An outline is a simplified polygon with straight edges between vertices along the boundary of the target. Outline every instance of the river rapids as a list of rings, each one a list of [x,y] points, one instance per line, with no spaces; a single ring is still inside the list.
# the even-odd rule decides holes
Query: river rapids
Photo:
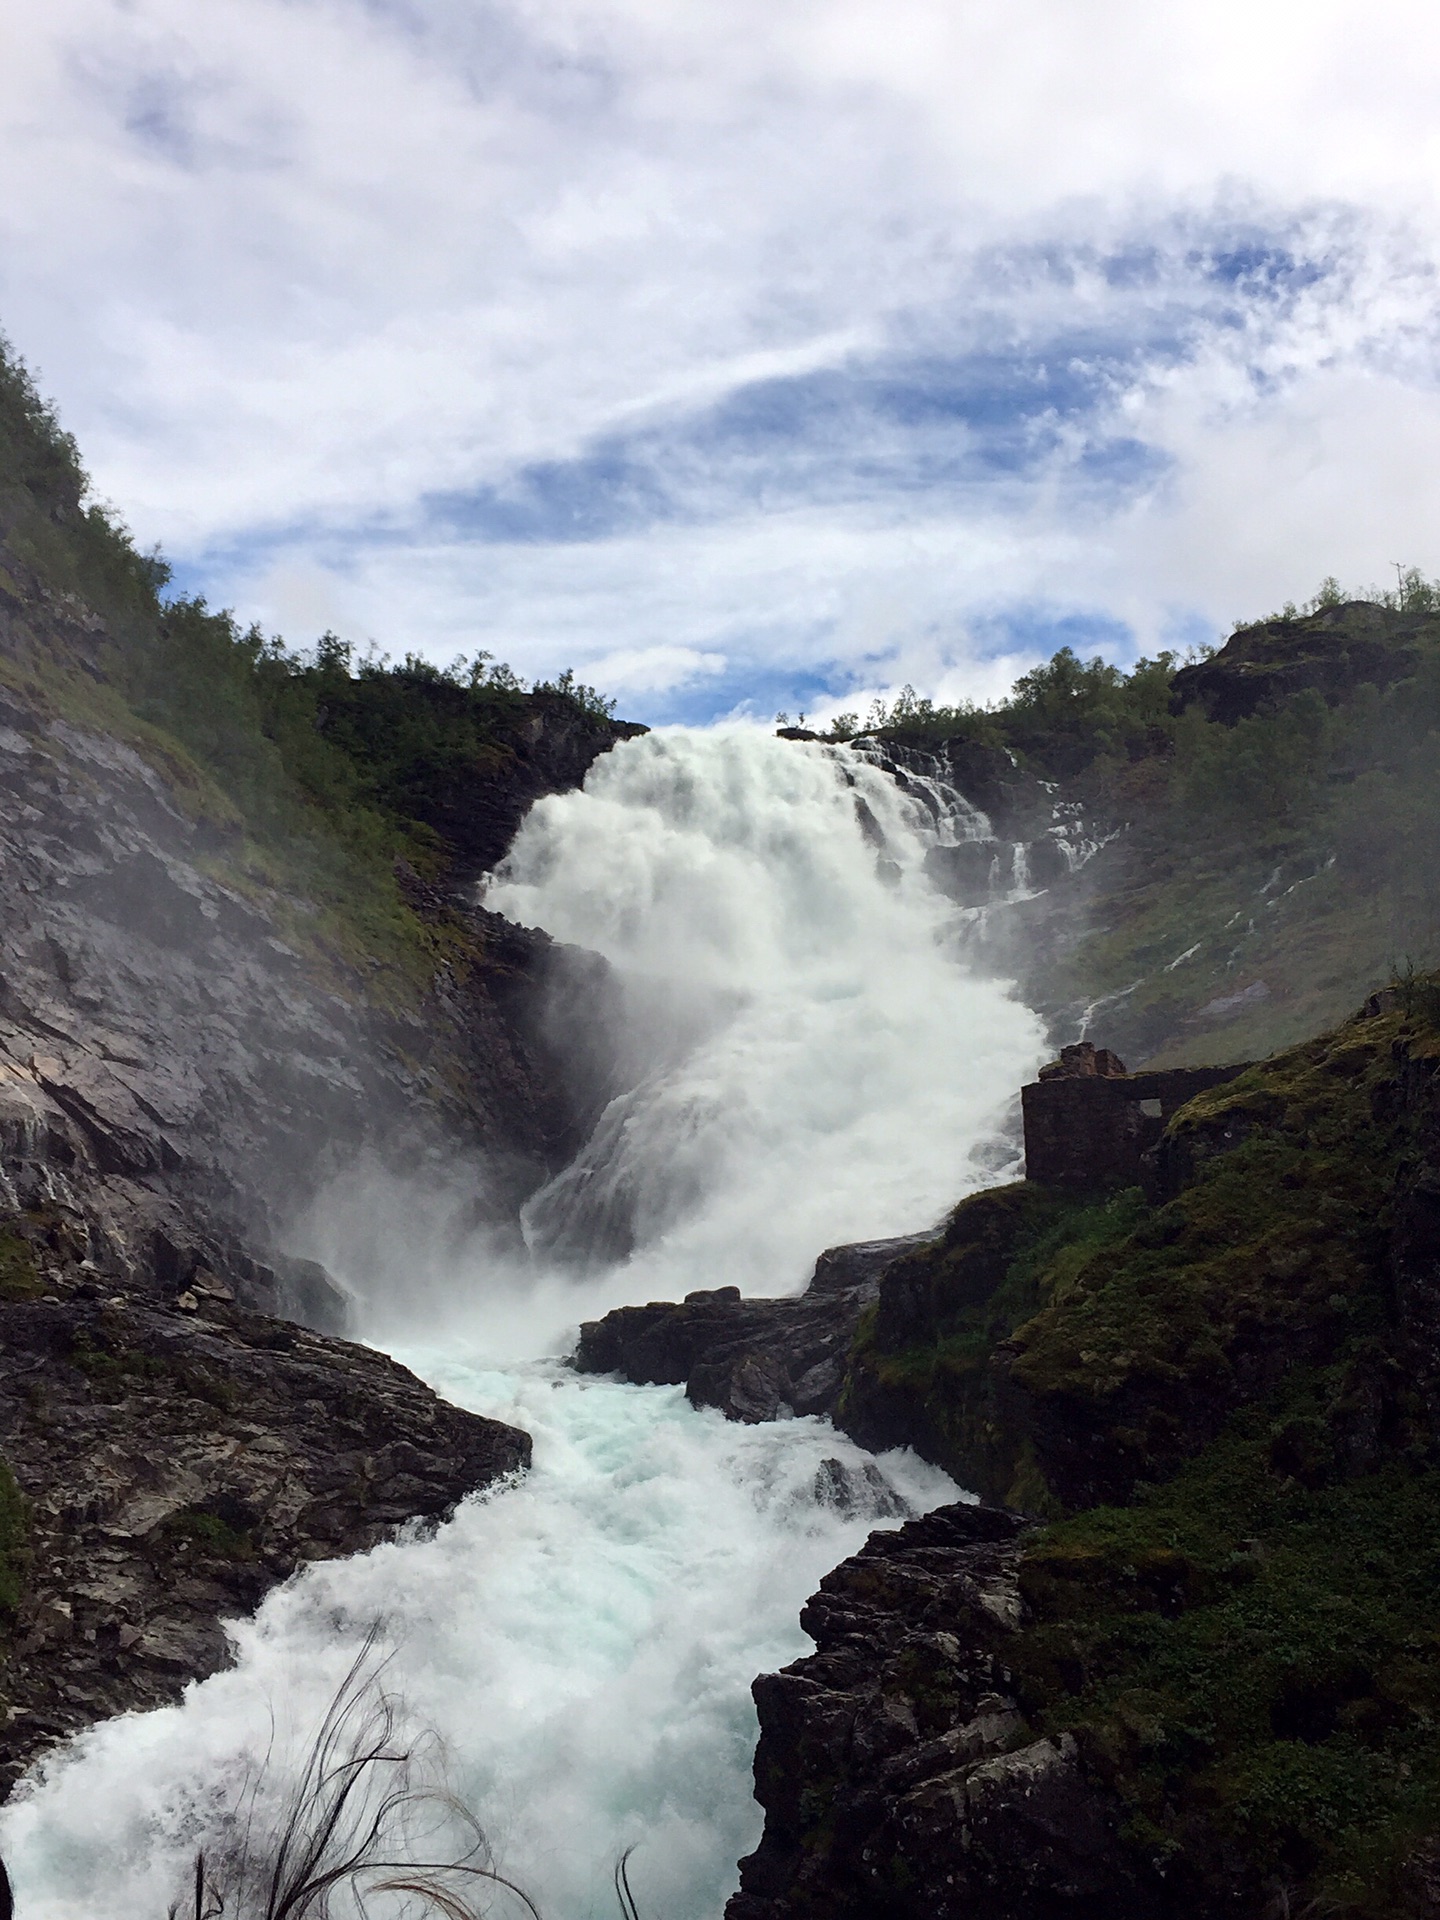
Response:
[[[727,1283],[768,1295],[799,1290],[824,1246],[925,1229],[1004,1160],[1004,1109],[1042,1054],[1040,1022],[1000,984],[967,968],[950,907],[923,874],[927,847],[982,831],[985,823],[936,781],[899,785],[861,754],[737,729],[657,732],[619,745],[594,765],[583,791],[538,802],[486,893],[486,905],[606,957],[616,986],[604,1008],[615,1087],[580,1155],[525,1206],[524,1246],[453,1232],[454,1191],[430,1193],[407,1168],[359,1169],[316,1213],[311,1246],[357,1294],[364,1337],[394,1354],[458,1404],[523,1425],[536,1439],[531,1473],[469,1501],[438,1531],[304,1571],[233,1628],[236,1663],[167,1709],[104,1723],[41,1763],[0,1818],[21,1920],[159,1920],[183,1891],[193,1853],[241,1809],[263,1827],[358,1649],[377,1627],[386,1684],[482,1826],[496,1862],[550,1920],[614,1919],[614,1862],[631,1847],[630,1877],[645,1920],[716,1920],[761,1824],[749,1790],[755,1728],[749,1681],[808,1650],[796,1616],[822,1575],[902,1507],[919,1512],[958,1494],[944,1476],[907,1454],[886,1455],[867,1479],[860,1450],[815,1418],[741,1427],[687,1405],[682,1391],[579,1378],[562,1364],[577,1323],[615,1306]]]

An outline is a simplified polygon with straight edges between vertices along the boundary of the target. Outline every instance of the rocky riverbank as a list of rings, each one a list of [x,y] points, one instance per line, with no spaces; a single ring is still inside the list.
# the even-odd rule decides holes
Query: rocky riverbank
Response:
[[[1440,1426],[1435,1422],[1440,1271],[1440,982],[1422,979],[1380,995],[1337,1031],[1203,1091],[1173,1111],[1148,1155],[1147,1188],[1010,1186],[964,1200],[938,1238],[891,1261],[849,1353],[836,1418],[870,1445],[912,1444],[1006,1508],[954,1509],[872,1543],[828,1580],[804,1617],[818,1653],[755,1687],[762,1729],[756,1769],[767,1834],[744,1871],[731,1920],[1067,1917],[1117,1914],[1180,1920],[1322,1911],[1353,1916],[1434,1916],[1440,1780],[1433,1739]]]
[[[214,1273],[193,1276],[178,1305],[147,1298],[87,1261],[58,1213],[47,1230],[30,1218],[26,1238],[0,1231],[0,1448],[12,1479],[0,1515],[9,1604],[5,1726],[0,1731],[0,1784],[6,1787],[47,1744],[111,1714],[162,1704],[228,1659],[222,1619],[250,1612],[271,1586],[306,1562],[365,1549],[411,1520],[439,1521],[466,1495],[528,1465],[530,1438],[519,1430],[452,1408],[385,1355],[239,1308]]]
[[[800,1616],[817,1652],[754,1686],[762,1731],[755,1761],[756,1795],[767,1815],[761,1847],[740,1863],[741,1889],[727,1904],[727,1920],[788,1920],[800,1914],[834,1920],[870,1920],[882,1914],[926,1915],[929,1920],[1059,1920],[1153,1913],[1157,1878],[1149,1863],[1132,1861],[1116,1838],[1124,1810],[1085,1770],[1073,1735],[1033,1737],[1007,1659],[1025,1611],[1017,1574],[1031,1522],[994,1507],[957,1505],[872,1537],[862,1551],[828,1575]]]
[[[504,1228],[524,1198],[572,1154],[604,1093],[608,1063],[566,1010],[604,998],[603,964],[476,906],[473,875],[500,854],[536,796],[579,784],[596,756],[634,731],[558,692],[496,694],[482,754],[453,755],[394,833],[407,858],[343,843],[343,822],[321,816],[222,672],[249,671],[259,655],[219,616],[160,608],[148,564],[78,509],[63,447],[55,497],[9,474],[11,415],[0,405],[0,1298],[0,1647],[4,1655],[0,1787],[53,1741],[110,1714],[161,1703],[226,1660],[223,1618],[243,1613],[305,1561],[363,1549],[410,1521],[436,1522],[466,1495],[527,1464],[528,1436],[453,1409],[384,1356],[345,1342],[350,1303],[323,1267],[294,1255],[296,1224],[324,1184],[368,1154],[409,1170],[474,1169],[467,1217]],[[405,700],[466,702],[462,688],[384,681],[399,727]],[[213,675],[174,649],[220,647]]]

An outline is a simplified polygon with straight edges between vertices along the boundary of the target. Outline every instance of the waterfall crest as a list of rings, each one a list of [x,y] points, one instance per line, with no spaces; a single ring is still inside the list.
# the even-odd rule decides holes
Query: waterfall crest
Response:
[[[619,745],[593,768],[583,791],[537,804],[486,894],[487,905],[605,955],[620,981],[622,1090],[607,1105],[582,1153],[526,1207],[526,1236],[536,1261],[592,1274],[625,1261],[639,1287],[739,1284],[746,1291],[785,1292],[801,1284],[821,1245],[926,1227],[976,1179],[966,1157],[1040,1053],[1039,1023],[997,983],[971,977],[945,938],[955,912],[925,878],[926,849],[989,832],[983,816],[938,781],[897,781],[857,752],[736,731],[659,733]]]

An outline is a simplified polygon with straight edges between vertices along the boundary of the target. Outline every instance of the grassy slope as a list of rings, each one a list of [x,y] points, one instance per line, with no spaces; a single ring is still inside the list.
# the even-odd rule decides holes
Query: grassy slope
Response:
[[[1137,1192],[1084,1200],[1009,1187],[961,1203],[944,1238],[887,1273],[881,1307],[856,1346],[850,1404],[898,1391],[911,1397],[917,1436],[965,1482],[1052,1516],[1028,1553],[1022,1579],[1035,1617],[1015,1661],[1035,1729],[1072,1729],[1130,1809],[1130,1836],[1159,1858],[1172,1853],[1241,1888],[1279,1871],[1323,1912],[1377,1916],[1398,1911],[1406,1859],[1440,1827],[1440,1610],[1440,1469],[1432,1386],[1401,1313],[1391,1255],[1397,1211],[1435,1146],[1440,1116],[1440,986],[1419,980],[1386,1013],[1353,1021],[1197,1099],[1170,1123],[1163,1156],[1173,1197],[1151,1204]]]
[[[328,636],[310,656],[298,656],[196,600],[166,600],[167,567],[156,556],[139,553],[121,525],[86,499],[86,478],[75,446],[36,393],[24,369],[0,348],[0,600],[9,636],[0,649],[0,682],[41,717],[99,729],[135,748],[160,775],[178,807],[202,828],[199,857],[218,879],[257,900],[328,985],[383,1005],[414,1005],[441,961],[474,944],[460,926],[416,916],[396,883],[397,858],[431,877],[444,872],[457,819],[455,795],[476,782],[504,783],[538,707],[560,710],[577,726],[607,726],[605,702],[570,679],[527,695],[507,669],[478,660],[443,673],[421,661],[357,661]]]
[[[898,742],[923,746],[957,739],[1003,750],[1082,807],[1101,829],[1124,831],[1091,868],[1057,952],[1030,978],[1023,951],[1017,960],[1026,988],[1049,1006],[1072,1008],[1116,996],[1095,1020],[1100,1038],[1115,1036],[1130,1059],[1162,1065],[1262,1057],[1340,1019],[1398,959],[1440,960],[1440,862],[1431,825],[1440,814],[1440,624],[1430,587],[1420,587],[1418,611],[1359,603],[1240,630],[1218,658],[1235,658],[1261,686],[1257,711],[1229,725],[1195,699],[1176,712],[1175,658],[1141,661],[1131,674],[1064,654],[1019,682],[1010,700],[987,712],[912,704],[881,730]],[[1386,655],[1405,659],[1405,673],[1387,685]],[[1259,987],[1256,997],[1203,1010]]]

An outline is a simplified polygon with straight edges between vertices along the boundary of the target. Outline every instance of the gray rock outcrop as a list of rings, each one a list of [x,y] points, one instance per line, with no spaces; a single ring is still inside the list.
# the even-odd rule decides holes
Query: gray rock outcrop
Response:
[[[1072,1737],[1038,1737],[1028,1726],[1006,1665],[1007,1646],[1025,1617],[1016,1573],[1029,1522],[1002,1509],[954,1504],[870,1540],[826,1577],[800,1616],[817,1652],[753,1685],[761,1730],[755,1761],[755,1792],[766,1816],[762,1843],[740,1865],[741,1889],[727,1905],[730,1920],[1092,1920],[1121,1913],[1135,1920],[1154,1912],[1153,1889],[1118,1839],[1119,1804],[1088,1775]]]
[[[573,1364],[581,1372],[614,1373],[637,1384],[684,1384],[691,1404],[721,1408],[728,1418],[750,1423],[797,1415],[834,1413],[849,1352],[861,1316],[878,1295],[880,1275],[895,1257],[929,1237],[917,1235],[841,1246],[822,1252],[805,1293],[789,1298],[744,1298],[736,1286],[693,1292],[681,1303],[659,1302],[613,1310],[599,1321],[583,1323]]]
[[[32,1225],[33,1241],[4,1240],[4,1300],[0,1304],[0,1448],[23,1493],[27,1514],[23,1593],[9,1629],[0,1748],[0,1788],[53,1741],[114,1713],[163,1704],[229,1659],[221,1619],[246,1612],[302,1563],[365,1549],[413,1519],[439,1521],[466,1495],[528,1465],[530,1438],[518,1429],[453,1408],[385,1355],[239,1308],[214,1274],[196,1280],[178,1308],[120,1290],[97,1274],[59,1219],[47,1235]]]

